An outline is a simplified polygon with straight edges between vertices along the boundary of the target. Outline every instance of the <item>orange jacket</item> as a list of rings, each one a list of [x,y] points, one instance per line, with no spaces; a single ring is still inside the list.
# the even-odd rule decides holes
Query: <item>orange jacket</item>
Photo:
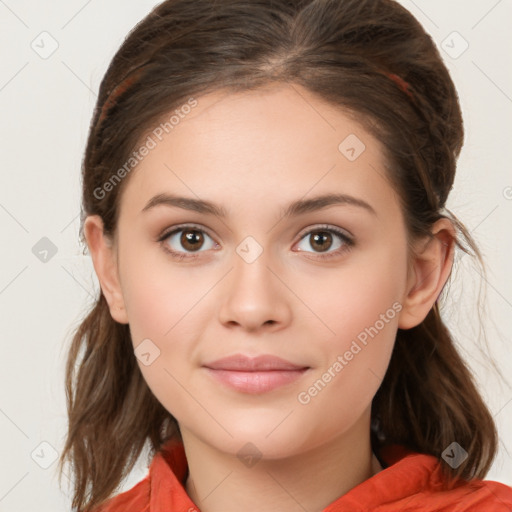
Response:
[[[467,481],[461,480],[457,486],[448,490],[441,474],[440,461],[433,456],[413,452],[395,444],[382,449],[379,455],[384,469],[367,480],[361,483],[329,505],[323,512],[482,512],[512,512],[512,488],[499,482],[478,480]],[[172,440],[161,452],[156,454],[151,463],[148,475],[131,489],[112,498],[95,512],[200,512],[186,493],[184,485],[188,467],[183,445]]]

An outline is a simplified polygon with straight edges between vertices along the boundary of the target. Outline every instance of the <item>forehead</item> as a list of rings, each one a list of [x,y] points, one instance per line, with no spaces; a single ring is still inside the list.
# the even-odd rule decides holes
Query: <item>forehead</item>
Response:
[[[235,93],[224,90],[217,91],[195,98],[195,107],[166,113],[160,123],[149,129],[144,136],[144,141],[152,140],[152,148],[136,167],[132,174],[122,203],[141,209],[152,196],[166,192],[211,199],[234,207],[247,208],[253,203],[276,207],[309,194],[314,195],[327,192],[345,193],[358,196],[375,205],[375,209],[387,202],[397,200],[386,175],[385,162],[381,144],[361,126],[352,115],[332,105],[298,85],[275,84],[255,90]]]

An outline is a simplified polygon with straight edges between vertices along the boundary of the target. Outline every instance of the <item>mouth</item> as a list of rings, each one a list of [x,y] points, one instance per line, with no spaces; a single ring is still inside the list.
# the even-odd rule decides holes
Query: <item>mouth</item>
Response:
[[[210,376],[230,388],[240,392],[251,394],[259,394],[268,392],[294,382],[302,376],[310,367],[295,364],[272,355],[264,355],[253,358],[240,354],[214,361],[203,365]]]

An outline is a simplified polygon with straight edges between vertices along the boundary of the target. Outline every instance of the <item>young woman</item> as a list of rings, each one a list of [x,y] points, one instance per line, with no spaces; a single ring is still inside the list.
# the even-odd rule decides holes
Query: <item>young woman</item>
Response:
[[[101,287],[100,297],[75,334],[67,366],[69,430],[61,461],[70,460],[74,473],[73,509],[98,512],[361,511],[512,511],[512,488],[484,479],[497,450],[497,434],[493,420],[440,315],[438,300],[451,273],[455,249],[480,254],[464,226],[445,208],[464,135],[456,90],[433,42],[410,13],[392,0],[167,0],[135,27],[115,56],[102,82],[83,163],[83,231]],[[115,494],[148,441],[152,459],[147,477],[127,492]]]

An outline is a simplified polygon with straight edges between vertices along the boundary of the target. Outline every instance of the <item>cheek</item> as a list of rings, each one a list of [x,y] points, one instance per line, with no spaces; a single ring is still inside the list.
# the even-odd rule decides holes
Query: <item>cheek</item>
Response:
[[[139,272],[132,272],[127,282],[125,299],[132,341],[138,364],[145,381],[156,398],[173,416],[180,418],[196,412],[193,408],[193,404],[187,391],[190,387],[187,365],[193,360],[194,348],[200,336],[197,314],[200,310],[201,298],[205,293],[204,287],[194,287],[189,279],[185,279],[182,273],[171,273],[169,268],[152,267],[140,267]]]
[[[366,261],[360,260],[355,264],[329,276],[325,283],[326,294],[316,296],[316,302],[312,304],[311,309],[322,312],[321,319],[329,327],[331,334],[320,338],[318,348],[322,353],[321,362],[309,387],[302,389],[303,395],[298,397],[299,403],[319,412],[330,404],[339,404],[338,413],[333,411],[333,415],[360,414],[370,403],[386,372],[397,332],[403,289],[405,285],[405,254],[388,247]]]
[[[311,430],[308,434],[317,439],[329,439],[354,425],[371,406],[372,401],[386,373],[394,345],[397,329],[398,315],[401,308],[400,301],[391,302],[392,293],[385,293],[383,286],[378,293],[364,293],[352,296],[350,301],[345,301],[340,314],[331,316],[330,323],[336,333],[329,338],[324,338],[317,351],[322,351],[322,363],[317,367],[309,380],[299,389],[295,398],[299,408],[298,415],[304,418],[304,425]],[[322,418],[322,421],[311,422],[311,418]]]
[[[143,258],[147,255],[135,251],[122,260],[121,274],[123,285],[123,291],[133,345],[139,367],[146,382],[154,395],[170,413],[180,418],[189,415],[192,410],[196,414],[202,411],[194,407],[194,401],[189,393],[194,391],[188,372],[190,366],[197,357],[198,348],[206,320],[211,322],[214,314],[208,294],[218,280],[218,276],[203,272],[199,277],[193,269],[176,269],[163,257],[154,258],[150,261]]]
[[[319,289],[324,293],[309,293],[311,309],[318,311],[321,318],[331,331],[331,340],[339,340],[338,349],[343,349],[345,344],[359,336],[363,343],[366,330],[376,325],[379,331],[396,327],[406,282],[406,261],[405,250],[396,249],[391,244],[381,246],[378,251],[370,252],[354,256],[347,265],[326,274],[322,282],[316,281]]]
[[[134,344],[145,338],[153,338],[162,342],[177,338],[176,334],[191,326],[191,318],[204,308],[204,297],[215,284],[215,276],[204,272],[200,275],[192,268],[179,268],[174,264],[168,261],[165,256],[153,251],[149,254],[139,251],[124,258],[121,270],[123,286],[123,293]],[[189,333],[190,338],[194,333]]]

